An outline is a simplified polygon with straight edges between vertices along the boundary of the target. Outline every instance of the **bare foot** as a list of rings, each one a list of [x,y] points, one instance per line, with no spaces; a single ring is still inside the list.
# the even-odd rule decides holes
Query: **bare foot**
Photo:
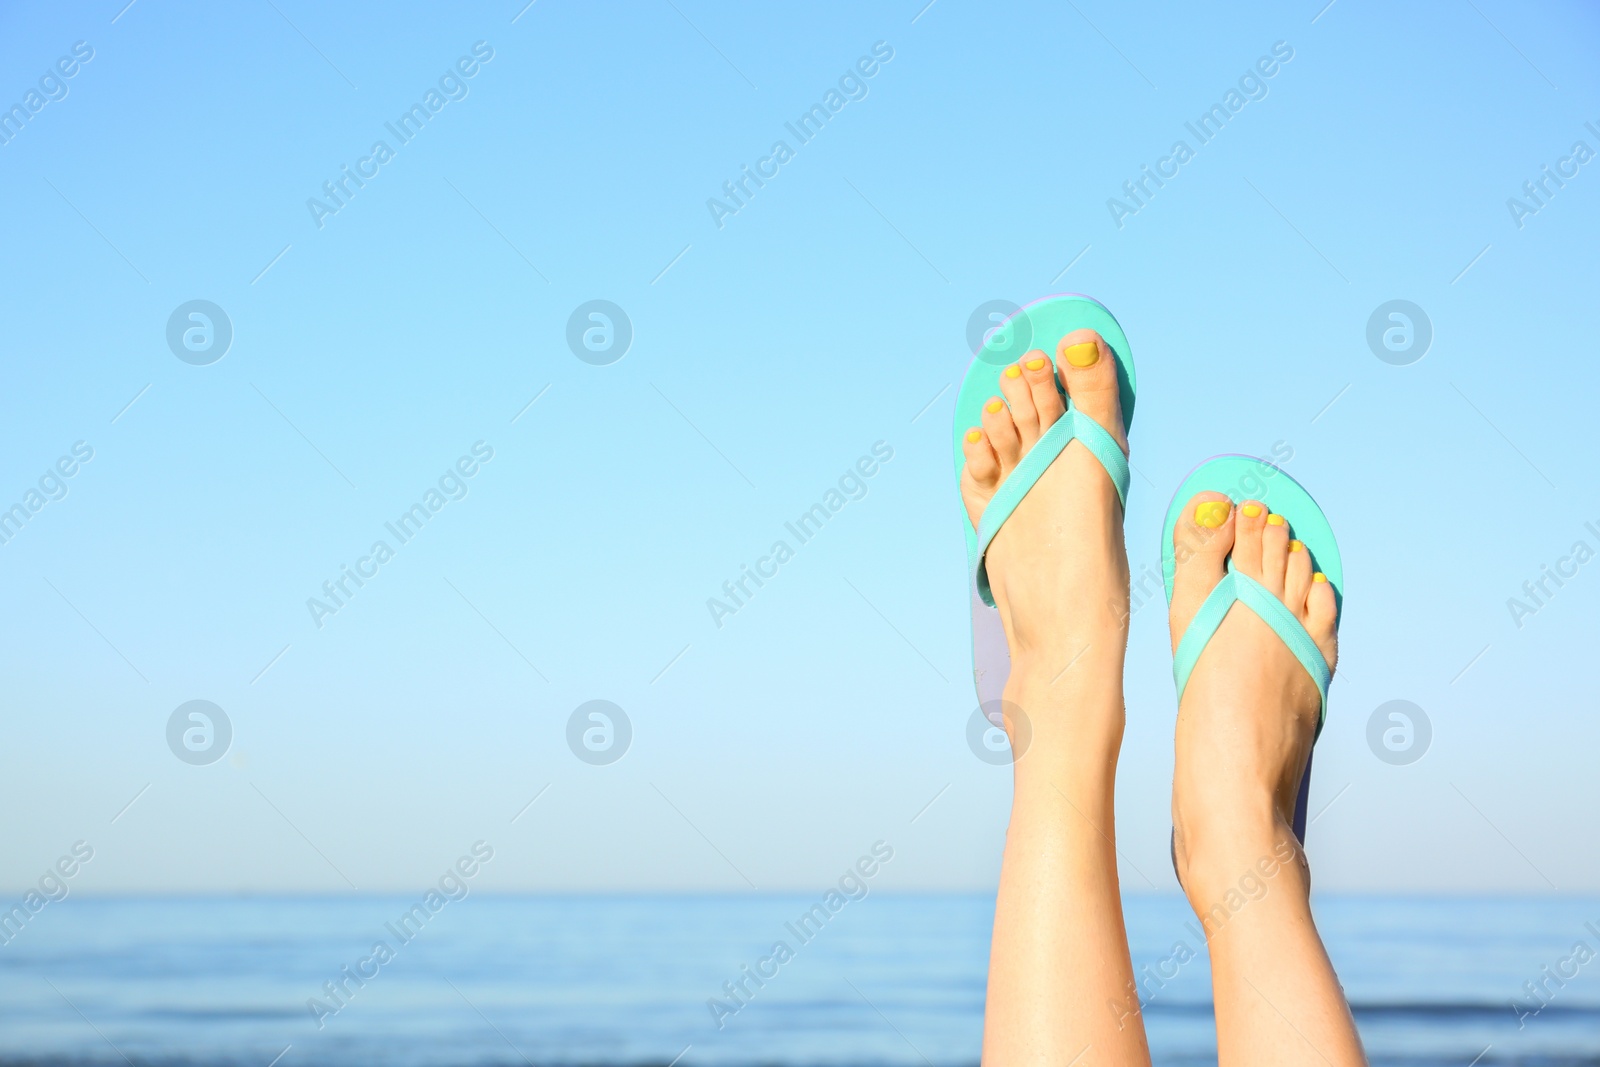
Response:
[[[1173,801],[1176,859],[1182,880],[1192,856],[1225,856],[1216,839],[1236,842],[1247,838],[1258,845],[1292,823],[1296,799],[1321,712],[1321,698],[1315,682],[1275,632],[1249,608],[1236,603],[1205,648],[1190,677],[1179,709]],[[1306,628],[1332,669],[1337,657],[1335,595],[1285,521],[1257,501],[1247,500],[1235,507],[1220,493],[1202,492],[1188,502],[1174,532],[1177,561],[1170,615],[1174,651],[1205,598],[1223,577],[1230,554],[1237,570],[1258,581],[1281,600]]]
[[[1128,590],[1128,571],[1122,531],[1122,507],[1113,483],[1103,467],[1081,443],[1073,442],[1048,468],[997,533],[988,550],[986,564],[993,595],[1004,626],[1012,660],[1012,686],[1056,680],[1070,664],[1073,674],[1113,663],[1119,675],[1125,649]],[[1080,328],[1061,339],[1054,365],[1042,350],[1031,351],[1000,375],[1001,396],[986,404],[981,427],[971,427],[964,439],[965,464],[960,490],[974,529],[1000,484],[1065,410],[1056,386],[1058,379],[1077,409],[1107,430],[1127,453],[1114,353],[1095,331]]]

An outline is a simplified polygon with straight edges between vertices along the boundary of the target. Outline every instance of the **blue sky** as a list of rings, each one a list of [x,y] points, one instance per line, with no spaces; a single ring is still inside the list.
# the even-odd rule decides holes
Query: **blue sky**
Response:
[[[414,5],[382,15],[275,0],[233,6],[117,1],[0,13],[0,104],[50,96],[0,147],[9,254],[0,259],[0,506],[53,493],[0,548],[8,702],[0,801],[11,814],[0,884],[21,890],[81,839],[96,851],[74,880],[83,892],[410,891],[480,838],[497,848],[492,890],[791,889],[824,883],[878,839],[896,849],[884,889],[989,888],[997,873],[1010,776],[972,756],[963,547],[947,426],[974,308],[1067,290],[1091,293],[1116,312],[1133,345],[1140,385],[1127,530],[1132,567],[1159,570],[1158,524],[1174,486],[1207,455],[1279,449],[1334,522],[1348,577],[1341,669],[1317,756],[1310,849],[1324,889],[1573,892],[1600,889],[1600,857],[1575,843],[1572,815],[1600,804],[1593,656],[1600,564],[1571,562],[1576,541],[1600,552],[1592,399],[1596,394],[1592,249],[1600,213],[1600,163],[1572,161],[1575,141],[1600,152],[1595,12],[1576,3],[1218,5],[1152,16],[1103,4],[840,3],[726,10],[702,3]],[[1160,600],[1133,616],[1118,831],[1129,891],[1174,890],[1166,856],[1174,697]],[[877,446],[889,453],[850,501],[720,628],[706,605]],[[438,511],[319,627],[307,605],[445,478]],[[1367,747],[1368,717],[1391,699],[1424,708],[1433,737],[1420,761],[1391,766]],[[196,767],[168,749],[168,717],[191,699],[221,706],[233,729],[225,757]],[[1424,309],[1433,341],[1419,362],[1392,366],[1367,346],[1368,317],[1396,298]],[[622,759],[596,767],[568,749],[568,717],[591,699],[622,707],[633,735]],[[593,299],[622,307],[634,334],[623,359],[596,366],[567,346],[568,318]],[[167,346],[168,318],[193,299],[222,307],[234,335],[222,359],[195,366]],[[1131,216],[1107,204],[1183,140],[1193,155]],[[1557,564],[1576,573],[1520,620],[1506,602]],[[362,165],[370,178],[320,223],[307,200]],[[732,216],[707,207],[746,166],[770,175]],[[804,144],[786,128],[833,89],[843,106]],[[1242,105],[1204,145],[1186,128],[1237,88]],[[1550,166],[1571,175],[1519,218],[1507,204]],[[433,90],[440,106],[404,144],[387,127]]]

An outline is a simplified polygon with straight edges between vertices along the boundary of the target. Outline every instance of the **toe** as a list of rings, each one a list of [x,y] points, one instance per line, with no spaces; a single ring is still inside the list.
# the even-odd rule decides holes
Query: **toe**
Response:
[[[1057,421],[1065,411],[1064,404],[1058,388],[1055,371],[1048,356],[1042,351],[1035,349],[1027,353],[1020,362],[1023,378],[1029,386],[1041,434]]]
[[[1337,618],[1337,602],[1333,587],[1321,572],[1314,572],[1307,600],[1307,611],[1306,628],[1319,647],[1331,669],[1336,664],[1337,648],[1335,625]]]
[[[963,437],[963,452],[966,459],[965,474],[972,479],[977,487],[992,491],[996,488],[1000,479],[1000,464],[995,452],[984,431],[978,427],[971,427]]]
[[[1024,379],[1023,369],[1020,364],[1010,364],[1003,369],[999,381],[1000,390],[1008,406],[1019,436],[1021,452],[1025,454],[1037,440],[1042,431],[1029,383]]]
[[[1286,574],[1289,537],[1289,528],[1284,516],[1268,512],[1261,535],[1262,575],[1260,580],[1266,588],[1281,600],[1285,600]]]
[[[1237,510],[1238,515],[1233,552],[1233,561],[1237,569],[1257,581],[1262,581],[1262,549],[1263,531],[1266,524],[1267,508],[1259,501],[1247,499],[1241,502]]]
[[[1075,407],[1097,422],[1113,436],[1126,453],[1127,447],[1120,405],[1120,394],[1117,371],[1118,361],[1108,344],[1094,331],[1080,328],[1065,335],[1058,344],[1057,359],[1062,383]]]
[[[1309,552],[1299,540],[1290,539],[1286,547],[1286,571],[1282,601],[1304,621],[1307,611],[1307,598],[1312,582],[1313,565]]]
[[[983,430],[974,426],[963,436],[963,452],[966,460],[961,479],[961,493],[971,523],[976,530],[984,508],[1000,483],[1000,466],[999,461]]]
[[[1176,567],[1170,617],[1174,650],[1200,606],[1225,573],[1227,558],[1235,536],[1235,512],[1227,496],[1214,492],[1202,492],[1191,498],[1184,507],[1174,528],[1174,546]]]
[[[1011,414],[1004,401],[997,395],[985,403],[981,417],[982,427],[1000,462],[1002,475],[1009,473],[1018,463],[1022,450],[1021,438]]]

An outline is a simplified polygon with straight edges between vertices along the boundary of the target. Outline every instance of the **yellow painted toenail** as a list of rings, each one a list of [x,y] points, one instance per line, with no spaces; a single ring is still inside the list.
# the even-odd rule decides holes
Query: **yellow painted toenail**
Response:
[[[1027,369],[1031,371],[1037,371],[1043,369],[1047,363],[1047,359],[1042,357],[1028,360],[1026,364]]]
[[[1230,508],[1229,503],[1224,501],[1212,501],[1199,504],[1195,510],[1195,520],[1200,526],[1213,529],[1218,528],[1226,522]]]
[[[1064,350],[1065,357],[1073,367],[1084,368],[1094,365],[1099,360],[1099,352],[1098,345],[1092,342],[1067,346]]]
[[[981,439],[982,435],[981,431],[977,429],[970,429],[967,433],[965,438],[968,443],[976,443]]]
[[[1274,513],[1267,516],[1267,524],[1277,526],[1281,526],[1285,524],[1284,516]]]
[[[991,414],[998,413],[1004,406],[1002,401],[998,399],[992,399],[986,404],[985,408],[986,412]]]
[[[1247,504],[1242,507],[1241,511],[1244,516],[1251,518],[1258,517],[1263,512],[1261,506],[1254,504]]]
[[[1020,377],[1022,372],[1020,367],[1016,365],[1010,365],[1005,368],[1004,373],[1005,377],[1013,379]]]
[[[1306,548],[1301,540],[1290,540],[1288,547],[1289,552],[1297,552],[1302,551]]]
[[[1327,583],[1327,578],[1325,574],[1321,572],[1317,572],[1313,574],[1312,579],[1314,583]]]

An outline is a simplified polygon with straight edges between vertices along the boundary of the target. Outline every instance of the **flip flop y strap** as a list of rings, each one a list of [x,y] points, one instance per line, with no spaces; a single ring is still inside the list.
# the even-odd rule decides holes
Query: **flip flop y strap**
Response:
[[[997,490],[980,518],[975,548],[968,567],[984,604],[995,607],[986,571],[986,552],[995,535],[1048,468],[1073,440],[1079,440],[1106,470],[1124,507],[1130,482],[1130,470],[1127,458],[1113,436],[1098,423],[1074,407],[1069,398],[1066,402],[1066,411],[1039,439]]]
[[[1174,676],[1180,702],[1190,676],[1203,651],[1235,603],[1241,603],[1260,617],[1282,641],[1313,679],[1321,697],[1317,734],[1321,731],[1327,708],[1327,697],[1331,674],[1323,654],[1300,621],[1282,602],[1260,583],[1235,569],[1230,557],[1227,572],[1207,597],[1182,637],[1174,657]]]

